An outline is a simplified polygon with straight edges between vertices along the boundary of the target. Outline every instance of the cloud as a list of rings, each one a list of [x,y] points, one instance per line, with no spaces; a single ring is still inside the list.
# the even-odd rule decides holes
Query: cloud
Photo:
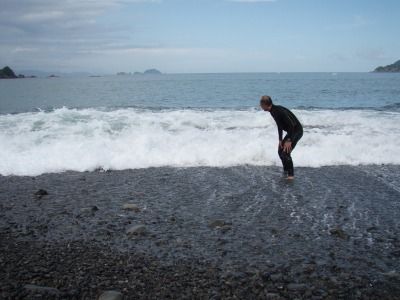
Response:
[[[129,72],[140,71],[154,67],[168,73],[183,72],[235,72],[245,70],[266,71],[265,64],[272,60],[270,55],[267,51],[245,50],[241,50],[229,48],[218,48],[170,47],[160,47],[138,48],[133,47],[129,48],[109,49],[93,50],[85,56],[81,56],[76,58],[73,63],[87,70],[93,70],[85,66],[92,66],[100,61],[102,62],[97,70],[107,72],[115,73],[121,71]],[[109,59],[114,57],[118,59]]]
[[[372,61],[382,61],[388,59],[388,57],[383,49],[379,48],[363,48],[365,49],[360,49],[355,53],[355,57],[363,60]]]
[[[340,62],[359,61],[366,61],[379,63],[380,62],[390,59],[390,58],[387,54],[384,49],[380,48],[364,48],[356,50],[352,53],[346,53],[334,52],[328,55],[333,60]]]
[[[333,60],[340,62],[347,62],[349,60],[348,56],[342,53],[338,52],[334,52],[330,54],[329,53],[329,57]]]
[[[353,22],[352,20],[351,26],[358,28],[366,26],[370,24],[370,22],[365,16],[359,15],[354,15],[353,18]]]
[[[47,63],[45,57],[49,57],[49,65],[57,65],[57,60],[65,61],[83,53],[87,53],[94,49],[108,49],[132,47],[147,47],[156,45],[132,45],[128,40],[135,31],[134,25],[130,24],[124,26],[118,25],[113,21],[106,22],[98,20],[102,15],[109,14],[121,9],[125,6],[136,3],[159,3],[161,0],[65,0],[61,1],[49,0],[1,0],[0,21],[0,62],[7,64],[13,64],[17,67],[23,67],[27,62],[33,68],[35,63],[41,67]]]
[[[64,28],[70,23],[80,25],[92,24],[96,22],[96,18],[111,9],[120,7],[131,3],[148,2],[152,3],[161,1],[153,0],[67,0],[63,1],[45,0],[2,0],[2,8],[0,12],[0,24],[4,26],[13,26],[25,29],[33,26],[37,26],[42,29],[49,25]]]
[[[358,29],[362,29],[371,25],[373,25],[374,22],[362,15],[353,15],[349,21],[345,23],[339,23],[332,25],[326,27],[325,29],[331,31],[344,31]]]

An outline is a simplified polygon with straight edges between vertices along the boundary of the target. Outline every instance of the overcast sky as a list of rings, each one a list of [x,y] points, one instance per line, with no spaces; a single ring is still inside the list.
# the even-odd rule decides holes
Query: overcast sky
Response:
[[[0,66],[8,65],[17,70],[32,69],[36,70],[69,72],[76,71],[86,71],[94,73],[114,73],[120,71],[132,72],[155,68],[167,73],[196,72],[274,72],[297,71],[369,71],[378,66],[392,63],[400,58],[400,1],[396,0],[220,0],[22,0],[0,0]]]

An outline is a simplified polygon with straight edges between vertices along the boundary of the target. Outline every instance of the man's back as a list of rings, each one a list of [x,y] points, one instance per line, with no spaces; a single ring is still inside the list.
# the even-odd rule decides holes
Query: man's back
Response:
[[[276,122],[278,127],[282,129],[287,132],[290,132],[295,129],[299,129],[303,127],[302,126],[301,124],[294,114],[288,109],[282,106],[278,105],[273,105],[270,112],[272,116]]]

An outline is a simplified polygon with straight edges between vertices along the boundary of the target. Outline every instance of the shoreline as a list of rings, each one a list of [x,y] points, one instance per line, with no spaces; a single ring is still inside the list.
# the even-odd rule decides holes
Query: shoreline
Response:
[[[182,168],[155,168],[100,172],[71,172],[47,174],[33,177],[0,176],[1,281],[0,294],[1,298],[26,299],[42,292],[42,297],[70,299],[81,298],[94,299],[106,290],[119,290],[127,299],[184,298],[219,298],[302,299],[397,299],[400,295],[400,265],[399,261],[400,203],[400,165],[379,166],[345,166],[314,168],[297,168],[295,182],[284,181],[279,167],[244,166],[223,168],[202,167]],[[55,288],[58,294],[53,290],[29,290],[28,284]]]

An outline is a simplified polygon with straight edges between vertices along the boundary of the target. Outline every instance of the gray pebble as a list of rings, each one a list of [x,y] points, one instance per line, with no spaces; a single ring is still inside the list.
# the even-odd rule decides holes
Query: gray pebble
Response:
[[[129,235],[142,235],[146,233],[146,229],[145,225],[139,224],[140,225],[136,225],[129,227],[126,231],[126,233]]]
[[[99,210],[100,209],[96,206],[91,206],[93,207],[88,207],[82,208],[81,207],[80,212],[84,214],[89,213],[93,213]]]
[[[218,220],[213,220],[208,223],[208,227],[213,228],[224,227],[222,226],[227,225],[225,221],[223,220],[216,219]]]
[[[292,283],[290,284],[288,284],[287,289],[291,291],[299,291],[304,290],[308,287],[304,284],[300,284]]]
[[[276,293],[267,293],[266,295],[266,299],[275,300],[281,299],[280,295]]]
[[[98,300],[122,300],[123,298],[123,294],[117,291],[105,291],[99,296]]]
[[[383,275],[387,277],[392,278],[400,277],[400,274],[394,270],[390,271],[386,273],[383,273]]]
[[[140,208],[135,204],[129,203],[127,203],[123,205],[123,209],[126,210],[130,210],[136,212],[140,212]]]
[[[33,292],[46,293],[54,295],[58,295],[60,292],[58,289],[49,287],[39,286],[31,284],[28,284],[24,286],[24,289],[28,290]]]
[[[270,277],[271,280],[275,282],[282,281],[283,277],[282,274],[272,274]]]

